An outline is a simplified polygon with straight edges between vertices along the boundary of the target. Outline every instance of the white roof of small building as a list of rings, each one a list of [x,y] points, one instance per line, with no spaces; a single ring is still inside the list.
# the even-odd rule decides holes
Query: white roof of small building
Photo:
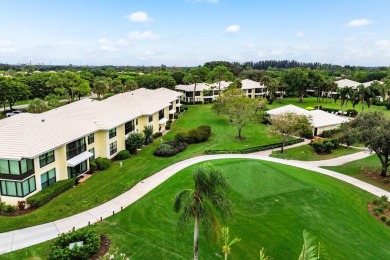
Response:
[[[311,117],[311,114],[305,109],[298,107],[294,105],[289,104],[281,107],[269,110],[266,112],[270,115],[278,115],[288,113],[294,113],[299,115],[303,115],[309,117]]]
[[[370,86],[375,82],[376,82],[380,84],[384,84],[384,82],[375,80],[373,81],[371,81],[363,83],[364,87],[369,87]]]
[[[245,79],[241,81],[242,85],[242,89],[244,90],[248,89],[265,88],[267,87],[263,85],[258,82],[248,79]]]
[[[356,88],[357,86],[362,84],[362,83],[347,79],[342,79],[334,82],[336,83],[338,88],[342,88],[349,87]]]
[[[349,118],[340,116],[326,112],[322,110],[313,110],[309,111],[311,117],[312,115],[311,119],[313,127],[318,128],[320,127],[331,126],[339,125],[345,122],[349,121]]]
[[[22,158],[34,158],[39,155],[94,132],[101,130],[108,130],[118,126],[138,117],[144,115],[149,115],[166,107],[183,94],[167,89],[150,90],[144,89],[139,89],[135,91],[119,94],[102,101],[93,100],[88,98],[39,114],[35,114],[25,113],[0,120],[0,159],[19,160]]]

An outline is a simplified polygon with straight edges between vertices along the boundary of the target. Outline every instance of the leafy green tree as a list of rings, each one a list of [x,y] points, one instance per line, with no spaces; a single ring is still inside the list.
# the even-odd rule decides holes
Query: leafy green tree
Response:
[[[52,94],[45,96],[45,101],[46,101],[49,108],[50,109],[56,108],[61,106],[64,104],[60,102],[60,97],[57,96],[53,94]]]
[[[135,154],[137,153],[137,149],[140,149],[144,143],[145,142],[145,138],[143,134],[141,133],[130,133],[127,139],[126,140],[126,148],[130,153]]]
[[[304,95],[306,95],[306,91],[313,85],[312,81],[309,78],[309,69],[295,68],[294,69],[290,69],[285,72],[282,76],[282,81],[287,85],[289,90],[298,94],[300,103],[304,103]]]
[[[351,137],[351,135],[359,142],[364,144],[365,146],[374,151],[381,163],[381,171],[380,175],[386,178],[387,174],[387,170],[390,164],[390,119],[384,116],[381,112],[376,111],[372,112],[362,113],[357,116],[357,118],[346,123],[341,127],[342,131],[342,135],[346,134]]]
[[[209,74],[209,78],[214,82],[218,82],[218,96],[221,96],[221,81],[231,81],[235,78],[234,77],[233,73],[230,72],[227,67],[223,66],[216,66]]]
[[[16,102],[28,99],[28,98],[31,93],[28,86],[22,82],[17,78],[6,77],[1,79],[0,80],[0,89],[1,102],[5,108],[5,104],[9,104],[10,110],[14,109],[12,107]]]
[[[46,111],[50,109],[49,108],[47,104],[44,100],[37,98],[34,99],[30,101],[28,106],[27,111],[31,113],[41,113]]]
[[[228,258],[228,254],[230,254],[231,250],[231,246],[236,243],[241,241],[241,239],[237,238],[237,237],[231,240],[230,241],[229,227],[222,227],[221,231],[221,235],[223,240],[222,253],[223,251],[225,258],[223,259],[227,260]]]
[[[77,96],[80,97],[89,94],[91,90],[89,84],[88,80],[83,80],[78,74],[68,71],[64,72],[59,72],[52,75],[47,82],[47,86],[56,88],[56,93],[64,93],[67,97],[70,102],[74,101]]]
[[[277,136],[281,138],[282,145],[281,149],[281,153],[284,153],[284,149],[285,145],[290,138],[297,135],[301,135],[313,130],[312,129],[311,124],[309,120],[306,116],[293,113],[284,113],[278,115],[272,116],[270,119],[271,125],[268,131],[271,136]]]
[[[241,89],[232,89],[225,92],[224,96],[217,99],[214,103],[212,109],[217,113],[225,115],[229,117],[231,123],[235,125],[238,131],[238,139],[242,139],[242,129],[248,124],[256,121],[256,115],[261,109],[265,107],[264,100],[252,99],[245,97]]]
[[[54,94],[54,88],[52,87],[48,87],[46,84],[47,80],[48,81],[52,74],[50,73],[44,72],[40,72],[42,73],[36,73],[23,77],[22,80],[27,86],[28,84],[31,94],[30,98],[43,98],[48,95],[50,94]]]
[[[165,88],[171,89],[173,90],[176,85],[176,83],[174,79],[169,75],[164,75],[146,74],[144,75],[139,75],[134,79],[137,83],[139,88],[155,89],[164,87]]]
[[[208,68],[206,67],[196,67],[198,68],[194,68],[190,69],[184,77],[183,79],[185,83],[194,84],[193,97],[193,104],[195,104],[195,95],[197,83],[205,82],[210,72]]]
[[[186,228],[191,219],[194,219],[194,245],[193,249],[194,255],[194,259],[198,260],[199,238],[199,227],[200,225],[205,235],[206,239],[212,238],[216,239],[219,234],[219,222],[216,215],[217,211],[223,218],[231,214],[231,203],[227,193],[228,185],[226,177],[217,169],[206,166],[194,168],[193,175],[195,185],[194,189],[185,189],[180,191],[175,198],[174,207],[174,211],[181,214],[178,221],[178,230],[182,233]]]

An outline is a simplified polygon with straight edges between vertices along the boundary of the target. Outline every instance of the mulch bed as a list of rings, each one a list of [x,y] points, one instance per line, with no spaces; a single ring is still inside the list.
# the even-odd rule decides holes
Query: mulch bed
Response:
[[[96,260],[102,257],[108,252],[110,245],[110,241],[105,235],[101,234],[100,237],[100,248],[98,252],[93,255],[90,259],[92,260]]]
[[[368,210],[371,215],[379,221],[390,228],[387,224],[382,221],[380,217],[384,215],[385,217],[386,215],[387,219],[390,219],[390,210],[388,209],[384,211],[385,212],[379,214],[379,216],[377,216],[374,214],[374,210],[373,210],[375,206],[372,202],[368,204]]]
[[[23,215],[28,214],[36,210],[35,208],[26,208],[28,209],[19,210],[19,209],[12,212],[8,212],[0,211],[0,215],[3,216],[11,217],[15,216],[19,216]]]
[[[388,187],[390,187],[390,176],[386,177],[380,176],[380,171],[370,170],[362,170],[361,173],[365,176],[377,182],[379,182]]]

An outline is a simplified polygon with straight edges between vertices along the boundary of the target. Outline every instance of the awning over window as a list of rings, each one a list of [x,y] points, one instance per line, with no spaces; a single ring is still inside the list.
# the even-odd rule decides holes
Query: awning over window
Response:
[[[160,124],[164,124],[169,120],[167,118],[163,118],[157,122]]]
[[[180,103],[175,105],[177,106],[175,107],[181,107],[183,105]]]
[[[169,111],[169,114],[173,114],[177,112],[175,111],[177,110],[173,109]]]
[[[93,156],[93,153],[89,152],[90,151],[86,151],[68,160],[67,161],[67,166],[69,167],[73,167],[88,159]]]

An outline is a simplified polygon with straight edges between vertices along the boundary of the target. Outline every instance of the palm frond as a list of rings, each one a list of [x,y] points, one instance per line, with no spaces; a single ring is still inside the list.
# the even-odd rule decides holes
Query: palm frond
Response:
[[[304,230],[303,231],[303,237],[304,241],[301,253],[300,252],[299,260],[315,260],[319,259],[319,254],[317,255],[316,247],[314,244],[315,238],[316,240],[315,236],[311,235],[308,231]]]
[[[193,191],[189,189],[184,189],[186,190],[181,190],[176,196],[174,204],[174,209],[177,214],[181,209],[183,206],[183,204],[185,204],[189,202],[190,197],[193,193]]]

